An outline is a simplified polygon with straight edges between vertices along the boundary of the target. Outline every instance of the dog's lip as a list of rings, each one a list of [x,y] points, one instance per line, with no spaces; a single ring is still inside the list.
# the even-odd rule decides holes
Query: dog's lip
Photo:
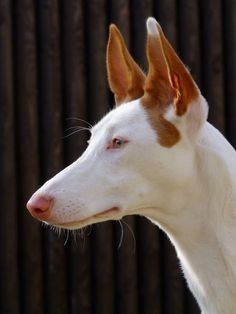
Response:
[[[53,224],[54,226],[64,228],[68,228],[78,226],[78,228],[81,226],[88,224],[95,218],[108,219],[114,214],[118,215],[121,211],[122,210],[118,207],[113,207],[111,208],[101,212],[94,215],[81,220],[68,222],[64,223],[57,223]]]
[[[119,207],[113,207],[111,208],[106,210],[93,216],[93,217],[102,218],[106,217],[108,213],[108,215],[116,214],[121,211]]]

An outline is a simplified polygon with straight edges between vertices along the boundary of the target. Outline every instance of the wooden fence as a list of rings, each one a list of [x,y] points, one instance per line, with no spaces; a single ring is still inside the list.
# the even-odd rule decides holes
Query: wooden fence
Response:
[[[159,20],[167,36],[190,69],[210,105],[209,120],[226,135],[236,148],[236,2],[232,0],[187,0],[48,0],[0,0],[0,199],[0,314],[138,314],[164,314],[199,313],[199,309],[187,289],[177,261],[175,252],[164,234],[144,219],[132,217],[125,218],[123,242],[119,249],[121,231],[119,223],[108,222],[96,225],[80,234],[74,239],[66,234],[59,237],[53,232],[32,219],[25,209],[25,204],[30,195],[42,183],[78,157],[85,147],[87,133],[80,133],[66,138],[69,127],[78,125],[78,121],[69,118],[82,118],[94,124],[113,104],[113,99],[108,90],[105,66],[105,53],[109,22],[116,23],[124,35],[134,57],[142,67],[146,69],[145,48],[145,19],[152,14]]]

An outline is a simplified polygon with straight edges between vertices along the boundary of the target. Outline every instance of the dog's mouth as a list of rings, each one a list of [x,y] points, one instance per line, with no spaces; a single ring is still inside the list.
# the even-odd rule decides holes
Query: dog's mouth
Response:
[[[113,219],[120,219],[122,210],[118,207],[113,207],[111,208],[94,215],[84,219],[77,221],[73,221],[64,223],[60,223],[52,224],[53,226],[58,227],[64,229],[69,229],[73,230],[75,229],[79,229],[93,223],[100,222]]]

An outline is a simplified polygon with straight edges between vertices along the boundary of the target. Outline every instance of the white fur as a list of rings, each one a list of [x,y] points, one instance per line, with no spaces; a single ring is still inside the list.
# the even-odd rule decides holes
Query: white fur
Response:
[[[177,116],[175,112],[174,106],[169,106],[164,116],[169,121],[176,126],[181,133],[182,137],[191,142],[196,141],[198,137],[201,133],[202,128],[204,125],[208,115],[208,107],[206,101],[202,95],[199,95],[199,97],[189,105],[187,111],[184,116]]]
[[[159,35],[158,29],[157,26],[157,22],[153,17],[149,17],[147,20],[147,28],[148,34],[152,35],[153,36],[158,37]]]
[[[158,143],[158,136],[151,126],[146,112],[139,100],[124,104],[108,113],[92,130],[90,142],[84,154],[72,164],[42,186],[32,198],[42,195],[51,197],[55,200],[51,217],[46,222],[73,230],[89,224],[111,219],[119,219],[125,215],[136,214],[145,216],[167,233],[175,247],[189,286],[196,298],[203,314],[232,314],[236,312],[236,153],[229,143],[213,126],[206,122],[207,107],[204,99],[200,97],[191,107],[184,117],[178,119],[171,108],[166,113],[166,119],[174,123],[181,133],[181,140],[171,148],[165,148]],[[114,137],[120,137],[129,141],[120,149],[107,149],[108,144]],[[148,31],[153,33],[153,20],[148,20]],[[104,213],[104,211],[117,206],[120,210]]]

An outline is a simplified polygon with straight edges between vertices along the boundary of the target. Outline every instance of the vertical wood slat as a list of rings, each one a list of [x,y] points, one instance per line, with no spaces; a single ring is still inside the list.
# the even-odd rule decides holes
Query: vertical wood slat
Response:
[[[129,47],[129,37],[130,17],[130,9],[129,2],[126,0],[120,0],[118,1],[109,1],[108,4],[108,13],[109,23],[113,23],[117,25],[125,40]]]
[[[82,1],[73,0],[68,2],[62,2],[61,16],[62,22],[62,42],[63,64],[63,96],[64,120],[65,129],[64,150],[65,164],[67,165],[76,160],[85,148],[87,136],[86,132],[80,132],[67,137],[70,133],[74,133],[76,129],[70,129],[71,127],[82,126],[87,127],[88,125],[77,119],[87,120],[86,86],[85,55],[85,39],[83,3]],[[69,308],[69,313],[74,314],[92,314],[91,285],[91,261],[90,263],[91,238],[86,235],[86,231],[84,236],[71,239],[66,246],[67,253]]]
[[[114,0],[110,0],[112,1],[108,1],[108,18],[109,22],[108,24],[112,23],[117,25],[122,34],[127,45],[127,47],[129,47],[130,37],[130,31],[129,33],[130,27],[130,6],[128,1],[124,0],[118,0],[120,1]],[[114,96],[110,91],[109,97],[110,96],[109,100],[110,108],[113,108],[115,103]]]
[[[174,248],[165,234],[161,234],[162,249],[161,254],[161,266],[163,275],[162,280],[163,284],[162,288],[163,308],[163,312],[166,314],[173,314],[184,313],[185,302],[184,301],[184,280],[181,273],[177,259],[175,250]]]
[[[114,276],[113,235],[113,226],[112,222],[106,222],[96,225],[94,225],[91,233],[92,239],[92,267],[93,275],[91,284],[93,289],[92,301],[93,305],[93,313],[104,314],[115,313],[115,304],[114,281]]]
[[[222,9],[220,0],[214,1],[213,0],[205,1],[201,0],[200,3],[201,29],[202,51],[203,83],[202,91],[209,104],[209,121],[223,133],[225,129],[224,94],[224,85],[223,78],[224,74],[223,62],[222,39],[222,27],[221,23],[222,19]]]
[[[121,239],[121,229],[116,228],[116,233],[115,250],[116,276],[116,311],[120,314],[139,313],[138,294],[137,262],[136,243],[135,237],[136,229],[135,216],[128,216],[123,218],[121,223],[123,226],[124,235],[119,249],[116,249],[117,243],[120,243]]]
[[[82,0],[74,0],[67,2],[62,2],[62,6],[61,10],[62,14],[61,18],[62,32],[62,44],[63,82],[63,86],[64,134],[66,136],[73,133],[74,129],[67,129],[73,126],[79,126],[88,127],[87,123],[80,120],[81,119],[87,121],[88,117],[87,115],[88,109],[86,101],[86,77],[87,75],[85,65],[86,58],[85,51],[85,38],[83,2]],[[85,132],[81,132],[73,136],[69,136],[64,139],[64,143],[65,149],[64,153],[66,165],[76,160],[86,147],[86,140],[89,134]]]
[[[14,134],[15,130],[14,121],[14,110],[13,67],[12,58],[13,54],[12,39],[11,1],[0,1],[0,67],[0,130],[1,134],[0,139],[0,191],[1,217],[0,240],[0,248],[1,252],[0,259],[0,312],[4,313],[19,314],[18,272],[17,224],[16,199],[16,176],[15,153],[15,147]]]
[[[179,55],[184,63],[190,70],[191,74],[200,88],[201,88],[201,45],[200,40],[199,13],[198,0],[191,0],[187,2],[183,0],[180,0],[178,4],[178,21],[179,29],[178,27],[179,41],[179,50],[180,54]]]
[[[92,285],[91,274],[91,263],[90,259],[91,241],[89,237],[85,231],[82,236],[77,236],[76,240],[70,240],[69,245],[67,252],[68,260],[68,272],[69,286],[68,290],[69,306],[69,314],[75,314],[79,313],[82,314],[93,314],[92,308],[91,285]]]
[[[40,125],[40,155],[42,182],[51,177],[57,172],[63,168],[62,155],[62,101],[61,78],[61,63],[60,10],[59,1],[56,0],[42,1],[37,2],[38,28],[39,68],[39,103]],[[55,234],[48,230],[44,230],[44,249],[43,253],[44,269],[44,291],[45,313],[56,314],[64,314],[68,313],[67,285],[66,259],[65,255],[64,240],[58,238]]]
[[[93,0],[85,2],[85,23],[86,45],[86,55],[87,85],[87,103],[89,111],[89,115],[92,125],[99,120],[109,108],[108,97],[108,87],[106,79],[106,69],[105,56],[107,36],[108,32],[106,14],[106,0]]]
[[[235,86],[236,78],[236,22],[235,14],[236,10],[236,1],[227,0],[222,2],[223,9],[224,35],[224,53],[225,75],[225,97],[226,119],[226,134],[232,145],[236,148],[236,138],[235,134],[236,118],[236,107],[235,103],[236,95],[236,90]]]
[[[143,218],[139,218],[138,221],[137,241],[138,261],[139,287],[139,294],[140,312],[143,314],[162,314],[163,303],[162,300],[162,282],[160,257],[162,253],[160,243],[160,232],[156,226],[150,223],[147,219]]]
[[[38,157],[38,144],[37,129],[38,125],[37,120],[37,72],[36,45],[35,16],[34,12],[35,8],[32,1],[25,0],[20,3],[16,2],[14,8],[14,37],[15,49],[14,53],[15,61],[15,91],[16,123],[17,127],[16,138],[17,143],[21,144],[17,146],[18,176],[18,201],[19,223],[20,224],[19,233],[20,285],[21,308],[22,312],[39,314],[43,313],[42,265],[41,242],[41,231],[40,225],[29,216],[25,209],[25,205],[29,197],[37,188],[39,184]],[[32,256],[35,247],[38,248]]]
[[[118,1],[109,1],[108,4],[108,20],[111,22],[108,24],[114,23],[119,29],[125,41],[128,48],[129,48],[130,40],[130,6],[128,1],[126,0],[120,0]],[[114,99],[114,95],[110,92],[109,97],[110,95],[109,100],[110,108],[114,108],[115,103]]]
[[[178,40],[177,27],[178,23],[177,18],[177,1],[175,0],[161,0],[157,1],[154,1],[154,14],[161,26],[166,36],[172,45],[176,50],[178,54]]]
[[[132,0],[131,3],[130,15],[131,25],[131,47],[132,55],[135,59],[137,63],[141,66],[142,70],[146,68],[146,44],[145,46],[146,40],[146,21],[147,17],[152,15],[152,1],[150,0]]]

